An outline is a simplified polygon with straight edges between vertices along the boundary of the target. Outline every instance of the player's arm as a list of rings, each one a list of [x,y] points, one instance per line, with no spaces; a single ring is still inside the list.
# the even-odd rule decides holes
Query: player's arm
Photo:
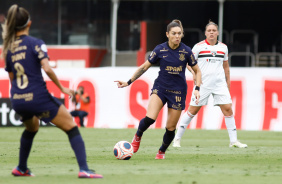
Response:
[[[201,71],[197,63],[196,65],[195,65],[192,67],[191,67],[193,71],[194,72],[196,77],[196,81],[195,85],[196,85],[194,92],[194,94],[196,98],[196,104],[200,103],[199,102],[200,96],[199,89],[200,91],[201,79]]]
[[[133,75],[128,82],[120,81],[114,81],[117,82],[118,87],[121,88],[128,86],[133,82],[136,80],[148,70],[152,65],[148,60],[140,66]]]
[[[223,62],[223,66],[225,74],[225,75],[227,86],[230,92],[230,73],[228,60]]]
[[[71,96],[74,94],[74,91],[69,89],[62,86],[58,79],[56,75],[50,66],[47,58],[45,58],[41,60],[41,64],[43,69],[48,76],[56,85],[62,92]]]
[[[193,75],[193,79],[195,86],[196,84],[196,76],[192,68],[190,68],[192,67],[187,64],[186,68],[187,68],[189,72]]]

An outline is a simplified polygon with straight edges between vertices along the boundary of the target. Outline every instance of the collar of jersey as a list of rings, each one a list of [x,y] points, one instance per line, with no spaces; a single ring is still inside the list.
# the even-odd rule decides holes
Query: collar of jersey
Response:
[[[206,38],[205,40],[206,44],[210,45],[210,44],[207,40]],[[215,45],[219,44],[218,43],[218,41],[217,41]]]
[[[181,41],[178,47],[174,49],[173,49],[169,46],[168,42],[166,42],[169,49],[173,50],[177,50],[181,45]]]
[[[16,39],[19,39],[27,36],[29,35],[24,34],[23,35],[17,36]]]

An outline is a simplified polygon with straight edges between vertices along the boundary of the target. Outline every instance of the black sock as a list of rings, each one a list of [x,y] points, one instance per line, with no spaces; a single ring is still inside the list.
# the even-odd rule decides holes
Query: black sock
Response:
[[[151,125],[156,121],[146,116],[145,118],[141,119],[140,123],[139,124],[137,132],[136,131],[137,136],[141,137],[142,136],[144,131],[146,131],[149,127]]]
[[[69,138],[70,143],[73,150],[76,156],[76,157],[80,170],[84,170],[87,171],[89,170],[88,167],[86,160],[86,154],[84,142],[81,136],[77,126],[70,130],[71,131],[66,132]]]
[[[166,150],[169,146],[173,140],[175,135],[175,130],[171,131],[170,132],[167,128],[166,131],[163,137],[163,142],[161,148],[160,146],[160,151],[165,152]]]
[[[27,162],[32,145],[35,134],[36,136],[37,131],[35,132],[30,132],[26,130],[23,131],[20,142],[20,147],[19,160],[19,164],[18,166],[20,170],[25,171],[27,170]]]

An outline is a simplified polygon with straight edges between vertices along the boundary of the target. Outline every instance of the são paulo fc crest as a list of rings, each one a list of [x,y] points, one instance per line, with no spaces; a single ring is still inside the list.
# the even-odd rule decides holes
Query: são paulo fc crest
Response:
[[[211,51],[212,56],[215,57],[217,53],[216,51]]]

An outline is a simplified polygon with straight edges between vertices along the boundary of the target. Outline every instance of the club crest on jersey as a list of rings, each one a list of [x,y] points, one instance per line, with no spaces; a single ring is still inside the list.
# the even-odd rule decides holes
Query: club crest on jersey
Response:
[[[212,56],[215,57],[217,53],[216,51],[211,51]]]
[[[185,54],[178,54],[180,55],[179,60],[184,61],[185,59]]]

